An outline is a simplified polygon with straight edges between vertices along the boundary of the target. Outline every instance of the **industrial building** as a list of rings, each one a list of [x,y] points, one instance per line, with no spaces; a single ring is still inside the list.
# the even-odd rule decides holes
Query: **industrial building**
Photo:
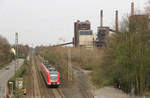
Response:
[[[101,48],[105,46],[106,46],[105,43],[106,40],[109,33],[109,27],[98,27],[97,30],[97,37],[96,46]]]
[[[100,13],[100,26],[97,27],[97,34],[93,34],[92,30],[91,29],[91,24],[88,20],[84,21],[80,22],[82,21],[77,20],[74,24],[74,36],[73,41],[74,47],[93,47],[93,46],[101,48],[106,46],[107,36],[111,35],[113,33],[117,33],[115,34],[119,33],[119,23],[118,14],[118,10],[115,11],[115,30],[108,28],[110,27],[104,26],[103,25],[103,10],[101,10]],[[150,29],[150,16],[145,14],[139,15],[140,14],[136,15],[134,13],[134,4],[132,1],[131,6],[131,16],[129,18],[129,31],[132,32],[136,32],[139,27],[137,26],[143,25],[141,26],[145,28],[146,29]]]
[[[99,47],[100,48],[105,47],[105,42],[109,33],[110,29],[109,31],[109,27],[104,27],[103,24],[103,10],[101,10],[100,13],[100,25],[97,29],[97,37],[95,41],[94,42],[94,46]]]
[[[129,19],[130,23],[129,21],[129,26],[130,32],[136,32],[139,30],[136,30],[142,27],[146,29],[144,30],[148,29],[146,30],[150,29],[150,19],[149,15],[133,15],[135,16],[131,16]]]
[[[92,30],[80,30],[79,33],[80,34],[79,37],[79,43],[80,47],[91,48],[93,48],[93,34]]]
[[[100,13],[100,26],[97,27],[97,32],[96,36],[95,33],[94,35],[91,29],[91,25],[89,21],[87,20],[84,22],[80,22],[78,19],[77,22],[74,23],[74,36],[73,40],[74,44],[74,47],[95,47],[93,46],[101,48],[106,46],[107,36],[109,36],[110,32],[118,33],[119,31],[118,16],[118,12],[116,9],[115,20],[115,28],[116,26],[115,30],[113,30],[106,26],[103,26],[103,10],[101,10]]]
[[[140,30],[141,27],[144,28],[145,30],[148,29],[146,30],[150,29],[150,16],[146,14],[136,14],[135,16],[134,9],[134,4],[132,1],[131,6],[131,16],[129,18],[129,28],[130,32],[137,32],[139,28]]]
[[[103,10],[101,10],[100,13],[100,25],[97,29],[97,39],[94,41],[95,45],[96,46],[102,48],[100,47],[104,47],[106,46],[105,42],[107,39],[107,34],[108,36],[110,32],[119,33],[119,25],[118,16],[118,12],[116,9],[115,16],[115,30],[113,30],[108,27],[103,26]],[[132,1],[131,6],[131,16],[129,18],[129,31],[132,32],[137,32],[140,27],[145,28],[143,29],[147,30],[145,29],[150,30],[150,16],[145,14],[136,14],[135,16],[134,9],[134,4]]]
[[[91,28],[91,23],[87,20],[83,22],[82,22],[78,20],[76,20],[78,21],[74,23],[74,36],[73,40],[74,44],[74,47],[81,47],[79,46],[86,47],[91,47],[94,45],[90,43],[93,43],[93,40],[90,39],[93,39],[93,35],[91,34],[93,34]]]

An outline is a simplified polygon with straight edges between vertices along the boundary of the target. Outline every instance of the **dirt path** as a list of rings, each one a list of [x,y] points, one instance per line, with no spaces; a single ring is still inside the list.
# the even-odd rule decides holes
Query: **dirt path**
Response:
[[[91,89],[89,82],[88,81],[88,76],[81,70],[74,67],[73,68],[73,69],[75,73],[76,79],[79,89],[82,94],[82,97],[85,98],[93,98],[93,95],[91,91],[92,87]]]
[[[73,83],[71,83],[69,84],[68,82],[69,86],[66,86],[66,84],[64,84],[63,91],[67,97],[68,98],[93,98],[93,97],[92,93],[90,89],[91,89],[88,84],[88,81],[86,76],[82,71],[75,68],[73,68],[74,72],[74,74]]]
[[[97,89],[94,91],[94,95],[95,97],[93,98],[133,98],[131,97],[123,92],[123,91],[120,90],[112,87],[103,87],[105,88]]]
[[[116,89],[112,87],[107,87],[99,89],[93,89],[92,83],[88,80],[88,74],[90,71],[83,70],[78,68],[73,67],[73,68],[75,72],[78,86],[80,91],[82,95],[83,96],[79,98],[133,98],[131,97],[130,96],[126,94],[122,91],[118,89]]]

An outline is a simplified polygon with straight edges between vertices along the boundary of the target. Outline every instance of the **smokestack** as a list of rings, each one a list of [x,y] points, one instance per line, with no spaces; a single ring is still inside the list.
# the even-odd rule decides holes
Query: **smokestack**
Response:
[[[116,22],[115,20],[116,28],[117,33],[118,31],[118,10],[116,10]]]
[[[100,27],[103,27],[103,10],[101,10],[100,13]]]
[[[132,2],[131,5],[131,16],[134,16],[134,2]]]

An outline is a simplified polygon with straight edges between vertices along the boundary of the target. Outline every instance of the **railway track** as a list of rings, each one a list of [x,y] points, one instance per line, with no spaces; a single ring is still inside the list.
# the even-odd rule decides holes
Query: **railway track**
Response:
[[[79,88],[81,92],[83,98],[94,98],[94,97],[88,89],[90,89],[86,86],[85,85],[82,81],[79,81]]]
[[[53,88],[47,87],[45,82],[44,79],[44,78],[40,70],[41,70],[41,66],[40,64],[41,62],[38,56],[36,56],[33,54],[32,58],[31,73],[30,71],[31,75],[29,77],[30,84],[29,82],[28,85],[27,92],[28,90],[28,92],[26,97],[24,98],[72,98],[75,95],[69,95],[65,96],[64,93],[66,94],[66,91],[65,93],[64,88]],[[77,81],[77,87],[79,90],[78,94],[79,93],[81,93],[81,96],[78,98],[94,98],[91,92],[90,91],[90,87],[89,89],[88,84],[85,78],[87,78],[84,75],[83,71],[79,70],[80,69],[73,68],[76,74],[76,78],[75,81]],[[72,93],[74,92],[72,91],[71,90],[72,94],[74,94],[76,93]],[[69,96],[70,96],[70,97],[66,97]]]
[[[87,77],[83,76],[85,74],[80,70],[78,69],[73,67],[74,72],[75,70],[76,75],[76,79],[78,82],[77,81],[79,88],[79,89],[82,95],[82,98],[94,98],[93,94],[91,93],[90,88],[88,85],[89,85],[87,81]]]
[[[70,91],[68,87],[68,90],[64,89],[63,87],[57,88],[51,88],[46,86],[46,82],[45,84],[44,78],[41,72],[41,62],[38,56],[36,56],[33,54],[32,58],[31,73],[30,71],[31,75],[30,74],[29,79],[30,83],[28,83],[29,87],[28,85],[27,91],[29,91],[26,97],[24,98],[74,98],[76,97],[72,97],[77,95],[73,95],[77,93],[72,93],[75,91]],[[82,70],[74,68],[73,69],[76,74],[76,78],[75,80],[77,84],[78,92],[78,93],[82,93],[78,95],[80,95],[81,96],[77,98],[94,98],[91,92],[89,87],[88,86],[87,79],[84,78],[86,78],[85,75]],[[71,96],[69,95],[70,94],[65,92],[67,91],[69,91],[71,95]],[[65,96],[64,94],[65,93]],[[68,96],[70,97],[67,97]]]
[[[27,91],[28,91],[26,96],[24,97],[27,98],[66,98],[61,90],[61,88],[51,88],[47,87],[45,83],[42,75],[40,71],[40,63],[41,63],[38,58],[39,57],[36,57],[33,53],[32,58],[32,63],[30,72],[30,76],[28,76],[28,79],[29,83],[28,81]]]
[[[38,57],[34,56],[33,59],[34,57],[36,71],[39,82],[39,86],[41,90],[40,89],[41,97],[42,98],[66,98],[61,90],[61,88],[51,88],[47,87],[42,75],[40,71],[41,68],[40,65],[41,62],[39,61]]]
[[[38,85],[39,83],[38,79],[37,75],[38,77],[36,70],[35,63],[35,61],[32,54],[32,58],[31,65],[30,74],[28,78],[28,84],[27,89],[28,93],[27,97],[26,95],[25,98],[42,98],[40,97],[41,95],[40,85]]]

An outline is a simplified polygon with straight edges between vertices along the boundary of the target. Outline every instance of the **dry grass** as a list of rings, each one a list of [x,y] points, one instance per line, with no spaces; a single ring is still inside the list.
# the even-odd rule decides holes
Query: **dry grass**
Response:
[[[72,62],[75,66],[79,66],[83,68],[84,69],[91,70],[96,67],[100,65],[102,56],[103,56],[103,52],[104,53],[102,49],[91,49],[91,50],[83,48],[74,48],[70,51],[73,51],[71,52],[72,58]]]
[[[80,67],[84,69],[91,70],[96,67],[100,65],[102,56],[103,56],[104,51],[101,49],[93,49],[77,48],[71,48],[55,47],[48,47],[43,50],[45,51],[44,55],[47,55],[47,58],[50,59],[50,62],[55,63],[57,65],[63,65],[63,66],[68,64],[68,58],[69,50],[71,50],[71,59],[72,65]]]

